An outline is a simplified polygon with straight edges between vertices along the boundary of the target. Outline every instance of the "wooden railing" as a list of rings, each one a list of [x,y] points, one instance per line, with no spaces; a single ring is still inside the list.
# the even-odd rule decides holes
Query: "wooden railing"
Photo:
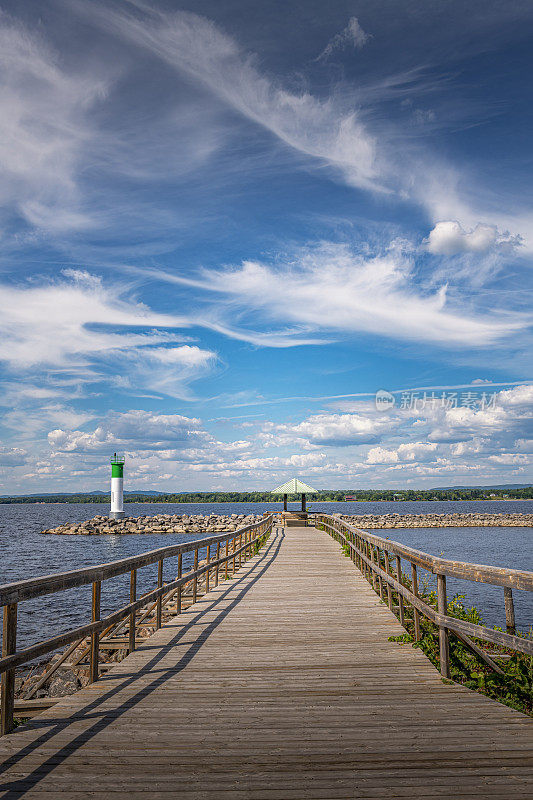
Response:
[[[421,614],[438,626],[439,638],[440,672],[446,678],[450,678],[449,631],[453,632],[456,637],[496,672],[502,673],[501,669],[487,653],[473,641],[471,637],[515,650],[528,655],[533,655],[533,639],[516,635],[513,590],[533,591],[533,572],[480,565],[450,560],[434,556],[362,530],[337,517],[316,513],[314,517],[315,526],[322,528],[348,549],[349,554],[356,565],[391,609],[397,608],[401,625],[405,622],[405,601],[412,607],[414,637],[417,642],[421,638],[420,619]],[[506,632],[458,619],[447,614],[448,609],[446,585],[446,577],[458,578],[502,587],[506,618]],[[437,611],[419,595],[418,567],[436,575],[437,585]],[[402,571],[402,558],[410,564],[410,577]],[[397,603],[394,607],[393,591],[397,597]]]
[[[253,556],[257,547],[267,539],[273,527],[273,516],[269,515],[259,522],[231,532],[153,550],[117,561],[76,570],[28,579],[0,586],[0,604],[3,608],[2,657],[0,661],[1,697],[0,736],[12,730],[15,698],[15,668],[67,645],[72,645],[46,674],[48,678],[65,658],[89,636],[89,683],[99,679],[99,650],[102,637],[129,624],[127,651],[135,650],[136,614],[149,604],[155,613],[155,628],[161,628],[163,601],[177,594],[176,613],[180,613],[183,587],[187,584],[191,587],[192,603],[197,600],[199,578],[204,575],[205,591],[218,584],[221,571],[226,579],[240,567],[243,561]],[[91,622],[18,651],[16,647],[17,635],[17,611],[18,603],[92,583]],[[101,584],[104,580],[130,573],[130,603],[103,618],[100,613]],[[137,570],[154,563],[158,564],[156,588],[137,599]],[[177,556],[177,578],[169,583],[163,584],[163,564],[165,559]],[[182,554],[194,552],[194,564],[192,571],[182,572]],[[198,552],[205,548],[207,555],[203,565],[199,565]],[[214,558],[210,558],[214,547]]]

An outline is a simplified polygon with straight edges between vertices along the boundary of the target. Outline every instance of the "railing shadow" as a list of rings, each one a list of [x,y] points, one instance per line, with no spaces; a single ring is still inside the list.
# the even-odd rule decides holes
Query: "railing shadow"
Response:
[[[19,798],[32,789],[73,753],[115,721],[121,715],[135,706],[177,674],[185,669],[216,629],[236,607],[265,572],[278,554],[285,534],[281,531],[276,534],[267,542],[265,550],[246,573],[229,582],[227,587],[206,607],[201,608],[176,634],[167,644],[157,647],[157,653],[135,673],[122,676],[120,682],[68,717],[59,720],[41,719],[37,718],[29,724],[32,729],[41,725],[47,729],[43,734],[11,755],[0,766],[0,774],[4,773],[32,753],[37,751],[66,729],[74,721],[98,717],[94,724],[60,747],[29,774],[16,780],[0,784],[0,797],[4,800]],[[237,595],[205,627],[200,637],[196,637],[176,663],[161,670],[151,683],[143,685],[137,693],[128,696],[124,704],[98,712],[99,707],[118,693],[135,684],[139,677],[153,671],[156,666],[205,615],[213,611],[220,602],[228,597],[241,584]],[[117,677],[110,674],[108,680],[116,681]],[[172,617],[171,623],[180,617]],[[17,737],[17,731],[10,736]]]

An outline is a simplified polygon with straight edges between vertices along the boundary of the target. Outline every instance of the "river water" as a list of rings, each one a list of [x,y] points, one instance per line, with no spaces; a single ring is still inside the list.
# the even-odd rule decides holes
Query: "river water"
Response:
[[[39,531],[66,523],[82,521],[108,510],[106,504],[30,503],[26,504],[0,504],[0,584],[120,559],[174,543],[191,540],[191,536],[175,534],[81,536],[42,536]],[[433,554],[476,563],[533,570],[533,528],[486,528],[421,529],[394,529],[380,534]],[[26,646],[60,632],[90,621],[91,587],[87,586],[19,604],[18,647]],[[517,512],[532,513],[532,501],[420,501],[416,502],[310,502],[308,510],[342,514],[390,513]],[[280,503],[131,504],[124,506],[129,516],[165,514],[204,514],[261,513],[280,509]],[[448,580],[450,597],[455,592],[465,593],[469,603],[479,606],[488,625],[505,625],[502,589],[469,582]],[[129,602],[129,575],[105,581],[102,586],[102,615]],[[533,593],[516,591],[515,595],[517,626],[526,631],[533,623]],[[138,591],[147,591],[155,585],[156,565],[139,570]],[[176,559],[166,559],[164,580],[175,578]],[[192,554],[185,554],[184,569],[192,564]]]

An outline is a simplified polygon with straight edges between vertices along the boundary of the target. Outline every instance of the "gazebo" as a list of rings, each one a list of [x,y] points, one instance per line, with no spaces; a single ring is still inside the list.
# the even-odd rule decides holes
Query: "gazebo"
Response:
[[[288,523],[287,500],[289,494],[301,494],[301,512],[290,512],[290,516],[294,518],[294,522],[307,519],[306,506],[306,494],[316,494],[317,490],[304,483],[297,478],[293,478],[270,492],[272,495],[283,495],[283,509],[285,520]]]

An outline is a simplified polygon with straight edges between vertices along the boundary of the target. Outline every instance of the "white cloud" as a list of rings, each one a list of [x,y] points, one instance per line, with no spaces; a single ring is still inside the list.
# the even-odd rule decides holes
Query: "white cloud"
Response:
[[[25,449],[17,447],[0,446],[0,466],[19,466],[26,463],[28,453]]]
[[[190,76],[243,116],[268,130],[284,143],[299,153],[316,158],[341,170],[350,184],[383,192],[380,171],[375,162],[375,142],[364,126],[357,111],[339,109],[333,99],[319,100],[308,92],[292,93],[275,80],[261,74],[255,66],[255,59],[242,52],[234,40],[223,32],[212,22],[193,13],[182,11],[167,14],[152,12],[143,16],[101,8],[84,10],[108,31],[113,30],[121,37],[147,49],[177,70]],[[363,31],[354,23],[349,24],[351,40],[362,42]]]
[[[246,261],[239,267],[217,270],[205,270],[202,278],[193,280],[194,285],[209,291],[215,291],[230,297],[243,314],[260,311],[266,319],[293,323],[310,332],[321,330],[351,332],[361,331],[383,337],[429,342],[442,346],[464,347],[485,346],[496,342],[525,327],[525,320],[511,315],[499,317],[496,313],[479,316],[447,301],[446,285],[435,291],[423,291],[411,258],[392,247],[387,253],[373,257],[354,255],[346,245],[323,243],[319,248],[302,250],[294,257],[274,266],[255,261]],[[191,284],[191,280],[159,271],[157,277],[170,282]]]
[[[327,60],[335,51],[344,49],[350,46],[361,50],[371,37],[364,31],[356,17],[351,17],[346,27],[340,33],[335,35],[328,43],[316,60]]]
[[[415,462],[434,461],[436,457],[437,443],[414,442],[412,443],[404,443],[400,445],[395,449],[387,449],[382,447],[378,447],[370,449],[367,455],[367,462],[370,464],[390,464],[400,462]]]
[[[19,448],[6,449],[5,455],[13,466],[8,468],[18,475],[16,464],[31,463],[26,473],[31,479],[55,481],[64,488],[65,476],[74,481],[72,469],[89,490],[107,478],[107,456],[115,450],[127,453],[129,486],[135,483],[148,488],[210,488],[214,481],[225,488],[268,488],[298,473],[316,486],[399,485],[420,484],[441,477],[453,482],[487,483],[527,479],[526,469],[532,461],[531,441],[527,441],[533,403],[533,386],[523,385],[497,393],[495,407],[483,410],[469,408],[447,409],[429,406],[418,410],[398,409],[391,414],[380,415],[370,409],[351,414],[318,413],[293,423],[263,423],[257,432],[248,431],[249,439],[224,442],[215,437],[198,418],[174,414],[161,414],[140,410],[109,413],[83,429],[58,425],[50,432],[48,457],[35,455],[33,460]],[[165,475],[166,486],[153,485],[154,476]],[[420,421],[424,422],[428,438],[422,432]]]
[[[524,454],[503,453],[503,454],[489,456],[488,460],[494,463],[504,465],[527,465],[532,463],[532,458]]]
[[[365,416],[360,414],[317,414],[309,417],[298,424],[276,426],[276,431],[288,438],[295,437],[302,439],[309,444],[315,446],[321,445],[342,447],[370,443],[379,441],[384,433],[388,431],[395,425],[395,421],[389,416],[378,417],[374,415]]]
[[[191,325],[187,318],[156,313],[140,302],[124,296],[127,288],[116,284],[103,284],[100,279],[84,271],[66,270],[63,279],[49,283],[0,286],[3,314],[0,324],[0,359],[14,371],[63,370],[66,376],[69,372],[80,382],[97,380],[116,381],[127,365],[127,375],[123,382],[124,387],[148,386],[153,390],[175,396],[187,396],[187,384],[210,369],[217,358],[214,353],[194,345],[176,345],[185,339],[182,334],[160,330]],[[144,333],[136,332],[138,328],[150,329]]]
[[[106,95],[107,83],[96,75],[79,75],[75,70],[62,68],[59,58],[38,34],[33,33],[1,13],[0,18],[0,102],[2,109],[0,120],[0,205],[14,206],[31,225],[54,231],[80,229],[91,225],[91,220],[76,208],[79,198],[77,179],[78,160],[83,149],[87,147],[93,132],[88,112]]]
[[[127,412],[110,413],[92,432],[57,429],[48,434],[49,445],[56,451],[87,453],[104,453],[113,449],[130,450],[163,450],[171,447],[182,449],[198,446],[204,447],[212,443],[212,438],[204,429],[200,419],[186,417],[178,414],[156,414],[141,410],[131,410]]]
[[[493,402],[484,407],[469,407],[461,406],[449,408],[427,408],[425,415],[430,427],[429,440],[433,442],[452,443],[474,442],[478,452],[490,450],[494,453],[494,448],[506,450],[514,446],[517,441],[527,438],[531,428],[531,418],[533,406],[533,385],[527,384],[515,388],[496,392]],[[458,456],[466,451],[460,448],[454,451]]]
[[[414,200],[428,210],[434,221],[457,218],[465,225],[475,225],[475,219],[521,232],[531,245],[533,238],[533,218],[528,210],[516,209],[516,201],[508,201],[506,210],[488,207],[476,176],[468,173],[465,166],[455,167],[413,140],[412,129],[406,132],[383,120],[382,100],[400,99],[406,91],[416,94],[416,81],[421,81],[421,91],[427,90],[426,81],[415,70],[366,85],[336,86],[327,99],[317,98],[310,91],[290,92],[280,80],[260,72],[257,66],[258,59],[244,52],[234,40],[211,21],[193,13],[182,11],[166,13],[138,5],[134,12],[91,6],[82,10],[107,31],[113,31],[122,39],[144,48],[181,73],[187,75],[209,90],[217,99],[272,134],[299,155],[330,166],[351,186],[376,192],[394,194],[398,200]],[[361,48],[369,38],[354,16],[344,31],[331,41],[332,51],[348,43]],[[373,116],[382,120],[371,129],[368,121]],[[435,112],[431,110],[424,115],[432,117]],[[516,243],[513,235],[508,242]]]
[[[520,237],[506,232],[501,234],[495,225],[478,223],[472,230],[464,230],[460,223],[456,221],[445,221],[437,223],[430,233],[427,242],[427,250],[433,254],[446,255],[453,255],[461,253],[468,253],[483,254],[498,248],[505,248],[509,250],[520,245],[521,241]]]

